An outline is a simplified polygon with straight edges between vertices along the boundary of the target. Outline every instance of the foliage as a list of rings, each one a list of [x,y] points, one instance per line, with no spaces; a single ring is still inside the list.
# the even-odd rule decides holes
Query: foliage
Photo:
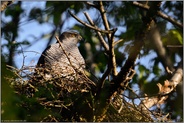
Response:
[[[183,38],[182,34],[183,30],[176,24],[171,25],[170,20],[163,18],[155,12],[162,11],[167,14],[177,22],[183,22],[183,1],[169,1],[163,2],[161,7],[159,2],[139,2],[143,7],[139,6],[136,2],[123,1],[113,2],[80,2],[46,1],[43,8],[39,7],[25,8],[26,2],[15,2],[2,12],[1,26],[2,48],[1,52],[2,70],[2,121],[43,121],[47,122],[52,121],[97,121],[136,122],[159,121],[183,121],[183,113],[181,109],[183,109],[183,93],[179,90],[183,87],[179,84],[169,87],[175,91],[167,91],[167,94],[161,94],[168,86],[166,80],[171,80],[179,68],[183,55]],[[27,56],[24,56],[24,51],[38,42],[44,39],[48,46],[55,40],[54,36],[63,32],[66,28],[78,31],[86,41],[79,44],[79,48],[86,61],[87,68],[86,73],[85,84],[89,84],[87,87],[77,82],[73,83],[68,80],[64,82],[63,78],[58,77],[51,80],[35,79],[33,74],[36,69],[34,67],[22,65],[22,68],[17,68],[17,61],[15,61],[15,55],[19,53],[23,53],[23,64]],[[18,41],[22,35],[21,29],[23,21],[27,24],[36,22],[40,25],[51,25],[52,29],[47,33],[40,32],[39,38],[33,35],[28,38]],[[166,100],[158,102],[147,109],[148,99],[159,99],[162,97],[167,97]],[[96,26],[98,30],[95,30],[84,25],[72,17],[68,10],[84,22],[92,26]],[[154,43],[154,37],[150,36],[156,34],[152,29],[158,30],[161,43]],[[83,12],[87,12],[92,18],[94,24],[90,24],[89,18],[84,19],[79,15],[83,15]],[[99,32],[102,37],[110,50],[107,50],[103,44],[103,40],[99,37]],[[73,26],[69,22],[72,18],[75,23]],[[113,31],[109,33],[103,33],[100,29],[107,31]],[[38,27],[33,27],[29,30],[36,30]],[[157,49],[158,44],[161,44],[161,48]],[[165,54],[160,54],[160,51],[165,51]],[[91,80],[96,84],[91,86]],[[31,38],[37,40],[32,42]],[[105,23],[106,20],[110,28]],[[106,15],[107,20],[103,19]],[[159,87],[160,82],[163,86]],[[6,18],[10,18],[8,22]],[[167,27],[170,23],[170,28]],[[103,6],[105,10],[103,13]]]

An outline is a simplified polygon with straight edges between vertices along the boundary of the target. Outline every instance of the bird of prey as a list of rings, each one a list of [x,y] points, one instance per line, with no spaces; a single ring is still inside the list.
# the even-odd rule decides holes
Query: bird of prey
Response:
[[[58,41],[54,44],[51,45],[44,50],[40,58],[39,59],[36,68],[39,70],[35,73],[38,75],[38,74],[41,75],[47,79],[51,79],[54,77],[68,77],[71,79],[75,79],[75,78],[71,76],[81,75],[79,74],[83,73],[85,67],[85,63],[84,59],[79,51],[77,44],[83,39],[78,33],[74,31],[69,31],[71,32],[63,32],[59,37],[60,42]]]

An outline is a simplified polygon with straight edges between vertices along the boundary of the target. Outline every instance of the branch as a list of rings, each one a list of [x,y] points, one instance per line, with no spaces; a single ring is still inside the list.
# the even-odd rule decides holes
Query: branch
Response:
[[[139,105],[144,109],[149,108],[150,108],[155,105],[161,104],[165,102],[164,101],[168,98],[168,94],[171,93],[182,80],[183,76],[183,61],[181,61],[178,66],[178,67],[174,73],[172,77],[169,81],[167,79],[164,83],[164,85],[162,85],[159,83],[157,84],[159,88],[159,92],[158,94],[160,95],[156,96],[155,96],[151,98],[147,98],[144,100],[143,100],[142,104]]]
[[[73,17],[79,22],[84,25],[87,26],[87,27],[100,32],[105,33],[113,33],[114,31],[114,29],[108,30],[103,30],[90,25],[86,23],[81,20],[76,16],[69,10],[68,9],[69,14]]]
[[[116,60],[114,50],[114,44],[113,46],[114,42],[114,35],[116,30],[111,34],[109,33],[107,34],[109,46],[110,51],[109,54],[109,60],[111,60],[110,65],[109,63],[108,67],[112,67],[112,72],[114,77],[115,76],[117,75],[116,64]],[[106,30],[109,30],[110,29],[109,25],[105,11],[102,1],[99,2],[100,7],[99,5],[99,10],[101,14],[104,25]]]
[[[113,34],[112,32],[111,39],[110,38],[111,42],[109,45],[110,47],[110,53],[109,54],[110,58],[109,59],[111,60],[110,64],[111,62],[112,68],[112,72],[114,77],[117,76],[116,63],[116,59],[114,51],[114,37],[115,31]]]
[[[70,64],[73,68],[76,68],[74,67],[73,67],[72,63],[68,55],[63,47],[63,46],[59,38],[57,37],[59,36],[55,36],[56,39],[59,43],[61,47],[61,48],[66,56]],[[74,69],[74,70],[75,70],[76,69]]]
[[[183,24],[177,21],[169,16],[165,14],[160,11],[159,10],[157,14],[159,14],[157,15],[164,19],[170,22],[174,25],[176,25],[181,28],[183,29]],[[134,5],[146,10],[149,10],[151,8],[149,6],[145,5],[142,4],[137,2],[133,2],[133,6]]]
[[[105,41],[102,35],[99,31],[95,30],[100,40],[100,41],[105,49],[105,50],[108,54],[109,50],[109,47],[107,43]],[[84,12],[84,14],[91,25],[95,27],[96,28],[98,28],[94,23],[90,17],[87,12]]]
[[[85,2],[86,4],[95,8],[98,9],[98,7],[94,4],[90,2]]]
[[[115,41],[113,45],[114,45],[114,46],[123,41],[123,39],[118,39],[120,40]]]
[[[133,2],[133,5],[137,6],[146,10],[149,10],[150,7],[147,5],[142,4],[138,2]]]
[[[104,9],[104,7],[102,1],[100,1],[99,4],[100,5],[99,10],[102,17],[103,22],[106,30],[109,30],[110,29],[106,15],[106,13]],[[108,41],[112,41],[109,39],[111,38],[111,34],[109,32],[107,35],[108,39]]]
[[[160,11],[158,13],[159,16],[168,21],[175,25],[176,25],[181,28],[183,29],[183,24],[177,21],[169,16],[165,14]]]

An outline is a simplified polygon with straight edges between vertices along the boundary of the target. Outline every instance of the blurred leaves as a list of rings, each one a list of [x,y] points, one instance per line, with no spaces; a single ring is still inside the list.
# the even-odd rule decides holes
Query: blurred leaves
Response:
[[[166,46],[167,45],[182,45],[183,43],[183,37],[181,32],[180,32],[176,29],[172,29],[168,31],[167,34],[162,37],[163,44]]]
[[[1,98],[2,96],[1,103],[1,116],[2,120],[14,120],[18,118],[17,113],[18,109],[15,105],[16,98],[17,98],[15,94],[14,95],[13,90],[14,89],[10,88],[9,83],[5,78],[6,77],[11,78],[13,77],[13,73],[12,72],[7,70],[6,67],[5,59],[2,55],[1,58],[1,66],[2,64],[1,70],[3,70],[3,72],[1,74],[2,78],[1,76],[1,89],[3,86],[3,89],[1,91]]]

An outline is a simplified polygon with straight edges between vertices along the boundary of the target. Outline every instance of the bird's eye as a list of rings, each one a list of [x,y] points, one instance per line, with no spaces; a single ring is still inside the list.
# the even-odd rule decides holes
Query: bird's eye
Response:
[[[77,37],[77,35],[73,34],[71,34],[71,37]]]

